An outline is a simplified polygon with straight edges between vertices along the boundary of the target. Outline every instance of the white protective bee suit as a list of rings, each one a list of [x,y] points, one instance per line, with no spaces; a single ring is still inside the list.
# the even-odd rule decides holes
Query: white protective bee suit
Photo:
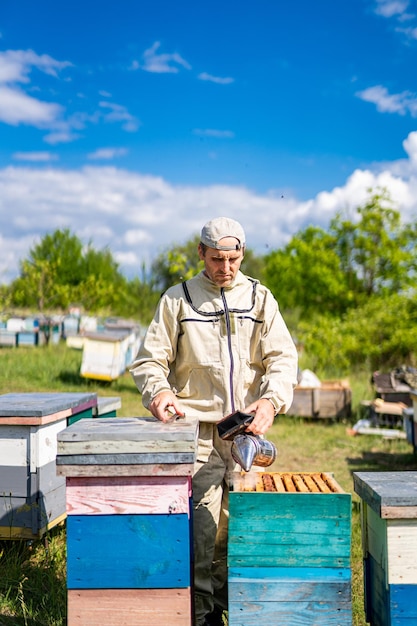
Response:
[[[141,394],[144,406],[148,407],[152,399],[161,391],[172,390],[180,401],[186,416],[198,418],[200,426],[197,458],[193,478],[195,589],[195,604],[197,621],[213,608],[213,601],[221,607],[227,609],[227,534],[228,496],[227,473],[236,467],[230,453],[231,442],[221,440],[217,433],[216,422],[236,410],[242,410],[261,397],[270,400],[277,414],[286,412],[292,403],[294,386],[297,382],[297,351],[272,293],[257,281],[246,276],[239,270],[233,282],[228,287],[219,287],[202,272],[190,280],[172,287],[162,296],[155,314],[130,371]]]

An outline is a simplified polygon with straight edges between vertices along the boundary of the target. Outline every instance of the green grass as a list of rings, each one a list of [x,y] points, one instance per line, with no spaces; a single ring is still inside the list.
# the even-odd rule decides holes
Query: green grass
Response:
[[[363,580],[359,500],[353,490],[352,472],[359,471],[417,470],[417,462],[410,445],[404,440],[386,440],[379,436],[350,436],[347,432],[348,427],[357,419],[361,400],[372,398],[369,373],[358,372],[351,379],[355,414],[349,422],[337,422],[280,416],[268,436],[278,447],[278,457],[271,469],[277,471],[316,471],[331,472],[344,490],[352,494],[353,507],[352,528],[353,626],[365,626],[363,603]],[[59,527],[50,530],[44,539],[33,542],[17,541],[0,543],[0,626],[64,626],[66,622],[65,539],[65,523]],[[128,372],[110,385],[85,380],[80,377],[81,352],[67,349],[63,344],[58,346],[28,347],[13,349],[0,349],[0,393],[37,391],[96,392],[102,396],[121,396],[122,408],[118,415],[139,416],[148,414],[142,407],[139,395]]]

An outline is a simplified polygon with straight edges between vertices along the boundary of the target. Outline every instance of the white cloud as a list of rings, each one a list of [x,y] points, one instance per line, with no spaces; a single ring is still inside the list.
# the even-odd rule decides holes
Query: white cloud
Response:
[[[377,85],[356,93],[356,96],[365,101],[375,104],[379,112],[398,113],[396,114],[404,115],[408,112],[413,117],[417,117],[417,95],[408,91],[405,91],[398,94],[389,94],[388,90],[381,85]]]
[[[68,130],[64,130],[51,132],[44,136],[43,141],[51,145],[55,145],[65,143],[69,143],[79,138],[80,134],[72,132],[69,127]]]
[[[0,121],[15,126],[21,124],[31,125],[40,128],[44,128],[54,123],[56,119],[62,113],[62,107],[58,104],[43,102],[34,98],[15,88],[11,88],[7,86],[0,86]]]
[[[138,229],[134,230],[127,230],[124,236],[124,240],[128,246],[135,246],[138,244],[150,243],[152,239],[151,235],[144,229]]]
[[[54,78],[58,78],[59,72],[73,65],[67,61],[59,61],[47,55],[39,55],[31,50],[8,50],[0,53],[0,122],[15,126],[23,124],[48,131],[43,140],[50,145],[72,142],[81,136],[77,131],[84,129],[89,124],[96,124],[100,122],[111,123],[120,123],[123,130],[136,133],[141,123],[121,105],[107,101],[99,102],[99,110],[92,114],[81,112],[76,112],[68,116],[64,107],[57,103],[45,101],[28,94],[24,89],[30,88],[32,93],[39,88],[36,83],[31,84],[31,75],[35,69]],[[110,97],[111,93],[101,90],[101,97]],[[77,92],[77,98],[82,96]]]
[[[111,112],[104,114],[104,120],[107,122],[123,122],[122,128],[128,132],[134,132],[138,130],[140,123],[135,117],[130,114],[124,106],[118,104],[105,101],[100,101],[99,106],[103,109],[107,109]]]
[[[413,167],[415,167],[417,172],[417,132],[411,132],[408,136],[403,142],[403,146],[408,156]]]
[[[12,159],[20,161],[41,162],[48,162],[58,160],[58,155],[45,151],[41,151],[37,152],[17,152],[12,155]]]
[[[57,77],[59,71],[71,65],[68,61],[58,61],[47,55],[38,55],[31,50],[8,50],[0,53],[0,121],[12,125],[26,124],[41,128],[48,128],[56,122],[62,115],[63,109],[59,104],[42,101],[27,94],[17,85],[30,83],[29,75],[34,67],[46,74]]]
[[[198,79],[205,81],[213,82],[219,84],[225,85],[226,84],[230,84],[234,82],[234,79],[230,77],[220,77],[214,76],[205,72],[198,74]]]
[[[107,160],[123,156],[127,154],[127,150],[124,148],[113,148],[110,147],[98,149],[94,152],[88,154],[88,159],[93,160]]]
[[[376,0],[375,12],[379,15],[389,18],[395,16],[401,15],[405,13],[410,3],[409,0]]]
[[[258,194],[243,186],[217,185],[206,186],[172,185],[160,177],[143,175],[113,167],[86,167],[80,170],[66,170],[53,167],[8,167],[0,171],[0,245],[2,252],[0,259],[0,281],[7,282],[17,275],[20,261],[26,257],[30,248],[45,234],[59,228],[67,227],[85,243],[91,241],[98,250],[108,246],[124,273],[130,277],[141,272],[143,261],[148,265],[155,256],[174,244],[184,242],[200,231],[204,222],[213,217],[226,214],[242,222],[247,233],[248,245],[257,253],[261,254],[284,245],[293,234],[311,224],[327,228],[330,220],[339,211],[352,212],[367,199],[369,188],[387,187],[404,220],[414,219],[417,214],[417,132],[412,132],[404,141],[405,158],[391,163],[377,164],[371,169],[355,170],[340,187],[322,191],[308,201],[301,202],[291,195]]]
[[[179,73],[179,66],[189,70],[191,69],[191,65],[177,53],[158,53],[161,43],[157,41],[148,49],[143,54],[144,63],[140,64],[135,61],[132,65],[132,69],[136,69],[140,68],[148,72],[157,73]]]
[[[67,61],[58,61],[47,55],[39,55],[31,50],[8,50],[0,53],[0,83],[14,83],[18,82],[25,83],[29,82],[28,74],[35,68],[43,72],[52,76],[57,77],[58,71],[73,65]]]
[[[401,28],[397,27],[395,31],[405,35],[408,39],[417,39],[417,29],[416,27],[412,28],[413,27],[405,28]]]
[[[203,136],[217,138],[234,138],[235,134],[231,131],[227,130],[207,129],[194,129],[193,133],[199,136]]]

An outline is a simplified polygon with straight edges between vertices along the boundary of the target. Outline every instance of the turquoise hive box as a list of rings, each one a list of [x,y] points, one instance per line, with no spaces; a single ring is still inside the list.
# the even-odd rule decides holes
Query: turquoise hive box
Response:
[[[352,622],[351,593],[351,496],[342,490],[331,475],[323,473],[252,473],[232,474],[231,480],[228,552],[229,614],[229,626],[258,626],[264,624],[271,626],[350,626]]]

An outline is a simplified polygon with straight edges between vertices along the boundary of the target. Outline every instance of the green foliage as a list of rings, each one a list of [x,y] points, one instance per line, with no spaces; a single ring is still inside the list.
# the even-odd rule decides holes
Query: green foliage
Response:
[[[152,280],[146,279],[146,277],[140,278],[137,277],[128,283],[123,298],[123,302],[120,303],[120,309],[115,313],[129,317],[137,318],[145,325],[149,324],[152,318],[161,294],[155,288]]]
[[[415,282],[416,257],[417,245],[415,225],[402,225],[400,211],[393,209],[393,201],[385,188],[371,192],[368,201],[357,209],[358,221],[354,222],[344,219],[340,213],[331,222],[330,231],[335,241],[335,250],[340,262],[340,267],[350,283],[350,287],[356,292],[355,304],[363,300],[360,296],[383,295],[405,292]]]
[[[21,264],[21,274],[11,285],[9,291],[11,301],[15,306],[32,308],[42,312],[49,310],[66,310],[71,303],[81,302],[85,308],[91,312],[96,312],[107,308],[111,309],[117,306],[125,289],[126,282],[108,249],[100,251],[94,250],[90,243],[84,251],[81,241],[66,228],[47,235],[30,250],[28,259],[23,260]]]
[[[265,265],[263,257],[256,256],[254,252],[250,248],[246,248],[244,258],[241,267],[241,271],[245,274],[262,282],[264,281],[264,275]]]
[[[349,309],[363,305],[370,296],[385,296],[400,293],[407,294],[414,286],[416,275],[417,241],[415,224],[401,225],[401,214],[392,207],[392,201],[387,191],[383,189],[370,194],[368,201],[356,210],[356,219],[351,220],[339,214],[332,220],[328,231],[311,226],[293,236],[284,249],[271,252],[265,259],[265,280],[284,310],[298,310],[300,319],[309,320],[314,316],[322,314],[339,318]]]
[[[44,540],[29,544],[20,541],[6,542],[0,542],[0,568],[2,572],[0,579],[0,624],[13,624],[17,626],[63,626],[66,621],[66,557],[65,534],[62,528],[57,528],[50,532]],[[1,615],[14,617],[13,623],[9,617],[3,618],[10,621],[2,621]]]
[[[266,284],[274,294],[278,301],[282,310],[299,310],[301,319],[308,319],[317,312],[323,312],[334,315],[340,315],[350,304],[352,297],[351,293],[348,289],[345,276],[340,267],[339,259],[335,251],[335,238],[320,228],[309,226],[306,230],[294,236],[284,249],[271,252],[265,259],[265,267],[264,272]]]
[[[156,289],[161,293],[173,285],[188,279],[197,274],[203,267],[202,261],[200,261],[197,250],[200,239],[199,235],[196,235],[183,244],[174,246],[158,255],[152,265],[151,271],[153,283]]]
[[[393,296],[375,296],[367,300],[362,306],[349,310],[343,318],[335,318],[327,316],[317,316],[308,322],[300,322],[298,329],[298,338],[309,356],[306,367],[319,371],[332,371],[334,375],[341,375],[359,367],[365,367],[371,372],[381,367],[389,368],[401,365],[414,365],[417,340],[417,300],[398,295]]]

